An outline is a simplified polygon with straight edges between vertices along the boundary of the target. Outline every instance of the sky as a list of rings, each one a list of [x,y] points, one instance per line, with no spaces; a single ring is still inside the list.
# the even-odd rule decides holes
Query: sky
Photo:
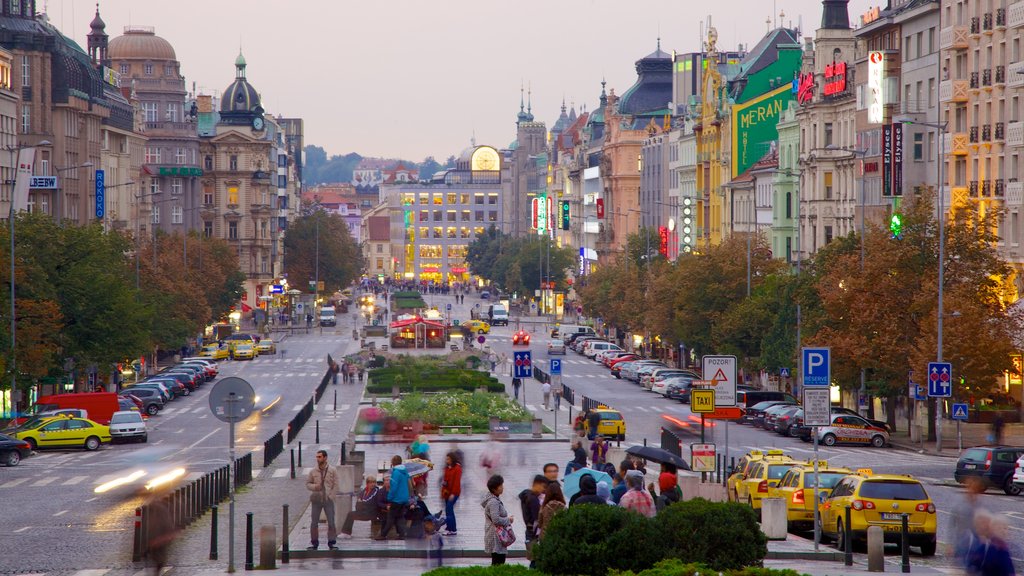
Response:
[[[812,36],[821,19],[821,0],[718,0],[706,3],[693,0],[434,0],[176,0],[100,0],[100,11],[112,39],[128,25],[151,26],[174,47],[190,89],[194,81],[200,94],[219,94],[233,81],[235,59],[241,47],[248,64],[247,75],[269,114],[304,118],[306,143],[322,146],[329,155],[349,153],[420,161],[430,155],[441,160],[468,147],[475,134],[476,143],[504,147],[514,140],[521,85],[531,90],[534,116],[551,126],[558,116],[563,98],[569,106],[596,108],[603,78],[620,95],[636,81],[634,61],[654,51],[660,36],[663,51],[691,52],[701,49],[701,26],[709,16],[718,33],[720,49],[733,49],[740,43],[752,47],[768,31],[768,20],[795,26],[802,20],[802,36]],[[51,22],[85,48],[96,0],[37,0],[37,10],[47,9]],[[850,0],[851,23],[857,24],[860,14],[885,0]]]

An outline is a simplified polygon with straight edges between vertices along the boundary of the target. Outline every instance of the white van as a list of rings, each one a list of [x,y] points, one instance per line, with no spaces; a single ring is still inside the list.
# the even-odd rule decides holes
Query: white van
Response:
[[[336,313],[334,307],[325,307],[320,310],[319,322],[320,326],[336,326]]]
[[[563,325],[559,327],[558,336],[555,337],[561,337],[566,343],[574,334],[589,335],[597,335],[593,328],[589,326],[573,325]]]
[[[587,358],[595,358],[596,354],[605,351],[622,351],[622,349],[617,345],[613,343],[596,340],[595,341],[586,343],[583,353]]]
[[[491,304],[488,309],[488,313],[489,323],[492,325],[508,325],[509,318],[507,308],[501,304]]]

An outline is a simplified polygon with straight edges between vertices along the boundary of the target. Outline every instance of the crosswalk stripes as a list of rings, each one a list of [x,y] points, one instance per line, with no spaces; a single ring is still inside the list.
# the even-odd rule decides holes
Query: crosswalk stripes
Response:
[[[273,471],[272,478],[281,478],[288,475],[291,469],[288,468],[280,468]]]
[[[87,479],[87,476],[75,476],[63,482],[61,485],[65,486],[74,485],[80,483],[86,479]]]

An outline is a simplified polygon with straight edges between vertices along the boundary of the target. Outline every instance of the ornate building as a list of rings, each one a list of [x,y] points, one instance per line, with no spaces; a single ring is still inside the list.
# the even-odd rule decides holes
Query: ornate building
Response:
[[[544,122],[536,121],[532,112],[532,103],[524,103],[521,93],[521,102],[516,124],[516,138],[503,153],[504,158],[502,179],[502,211],[505,216],[498,225],[502,231],[517,237],[536,232],[533,228],[533,198],[546,197],[547,193],[546,172],[548,154],[546,141],[547,130]]]

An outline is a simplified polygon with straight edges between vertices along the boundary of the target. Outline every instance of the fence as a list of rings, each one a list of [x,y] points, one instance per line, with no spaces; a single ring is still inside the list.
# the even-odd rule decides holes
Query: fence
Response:
[[[328,369],[317,388],[315,392],[315,401],[318,403],[325,391],[328,384],[332,379],[332,375],[330,369]]]
[[[682,451],[683,441],[676,434],[662,426],[661,431],[661,448],[682,458]]]
[[[278,430],[271,438],[264,442],[264,458],[263,467],[265,468],[270,466],[275,458],[283,452],[284,446],[284,440],[283,431]]]
[[[608,406],[608,405],[593,399],[584,395],[582,398],[582,410],[585,412],[596,408],[599,406]]]
[[[252,481],[253,476],[252,471],[252,454],[251,452],[240,458],[237,458],[234,462],[234,486],[236,490]]]
[[[575,394],[574,390],[570,387],[566,385],[562,384],[561,389],[561,396],[563,400],[567,402],[571,405],[575,405]]]
[[[551,383],[551,376],[542,370],[537,368],[535,364],[532,370],[533,377],[541,383]]]
[[[312,415],[314,410],[314,400],[312,397],[289,423],[287,430],[287,443],[291,443],[297,436],[300,432],[302,428]]]

